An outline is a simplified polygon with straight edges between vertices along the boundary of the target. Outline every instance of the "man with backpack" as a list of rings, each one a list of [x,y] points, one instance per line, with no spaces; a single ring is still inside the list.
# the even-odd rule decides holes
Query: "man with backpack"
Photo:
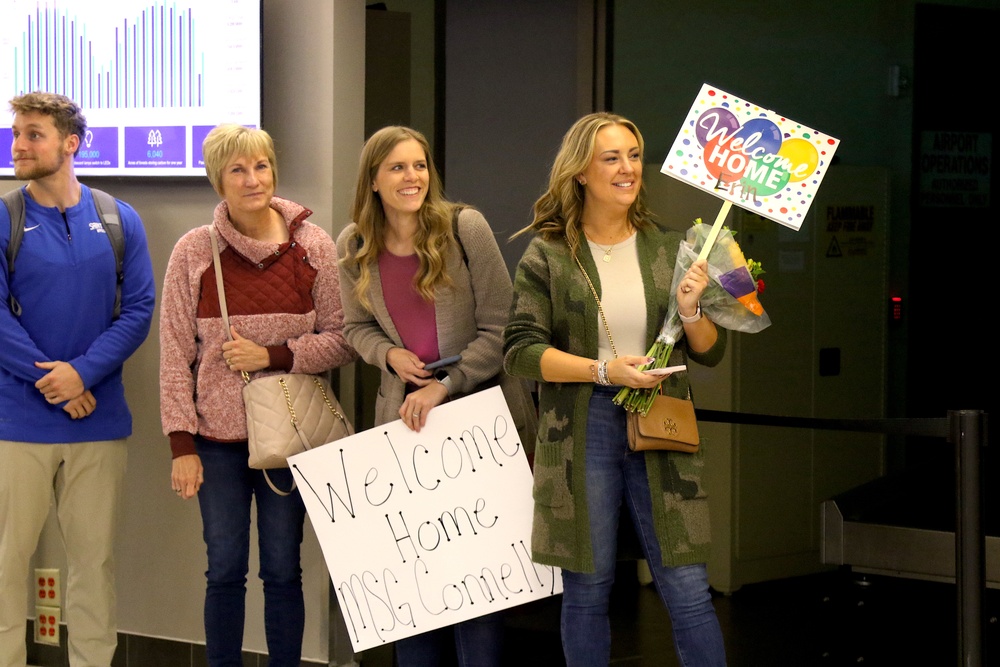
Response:
[[[126,459],[126,440],[133,428],[122,382],[122,366],[148,335],[155,302],[155,285],[143,224],[133,208],[121,201],[103,198],[76,179],[73,161],[86,133],[86,122],[78,106],[66,96],[35,91],[10,100],[14,115],[12,153],[16,178],[28,184],[5,197],[0,209],[0,392],[0,665],[26,665],[25,631],[28,572],[53,496],[68,563],[64,617],[67,623],[70,665],[110,665],[118,642],[114,572],[114,538],[119,521]]]

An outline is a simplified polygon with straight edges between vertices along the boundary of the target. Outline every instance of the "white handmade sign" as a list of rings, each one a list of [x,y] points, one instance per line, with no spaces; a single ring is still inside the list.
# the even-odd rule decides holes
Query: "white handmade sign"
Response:
[[[433,408],[421,433],[414,433],[398,420],[292,457],[289,463],[321,546],[355,652],[562,592],[559,569],[531,562],[532,474],[502,392],[498,386]]]

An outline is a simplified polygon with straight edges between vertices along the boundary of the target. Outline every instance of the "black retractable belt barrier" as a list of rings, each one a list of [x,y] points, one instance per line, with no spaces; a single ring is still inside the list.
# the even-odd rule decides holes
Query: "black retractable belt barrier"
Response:
[[[985,551],[985,518],[983,452],[987,442],[987,412],[974,410],[949,411],[947,418],[849,419],[827,419],[777,416],[696,409],[697,419],[708,422],[863,432],[944,438],[955,447],[956,503],[956,529],[955,533],[956,565],[958,660],[959,667],[980,667],[985,664],[983,646],[984,625],[983,601],[986,584]]]

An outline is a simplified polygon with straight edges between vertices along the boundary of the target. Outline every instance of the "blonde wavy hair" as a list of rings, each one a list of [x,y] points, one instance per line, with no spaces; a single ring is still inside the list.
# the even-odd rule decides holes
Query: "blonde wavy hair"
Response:
[[[379,168],[396,146],[403,141],[416,140],[423,150],[427,164],[428,188],[425,199],[418,213],[419,226],[413,241],[420,266],[414,278],[414,287],[427,302],[434,302],[435,290],[454,285],[446,270],[446,261],[448,253],[455,243],[452,226],[454,212],[461,204],[448,201],[445,197],[439,174],[434,166],[429,145],[423,134],[411,128],[400,126],[388,126],[377,131],[365,142],[360,158],[355,196],[350,211],[351,218],[356,224],[355,236],[357,249],[353,256],[345,256],[340,262],[345,265],[355,261],[360,272],[355,287],[355,296],[364,308],[370,312],[372,307],[368,294],[372,277],[372,270],[385,246],[387,219],[380,195],[372,188]]]
[[[575,122],[566,133],[551,168],[547,190],[533,205],[534,217],[532,223],[515,233],[512,238],[528,233],[535,233],[548,240],[565,239],[574,255],[581,243],[582,229],[582,215],[585,202],[585,188],[578,179],[592,161],[598,132],[603,128],[613,125],[621,125],[633,133],[638,141],[641,159],[644,152],[644,140],[636,125],[622,116],[606,112],[597,112],[586,115]],[[653,224],[653,215],[645,203],[645,187],[642,183],[639,193],[628,211],[629,222],[637,229]]]

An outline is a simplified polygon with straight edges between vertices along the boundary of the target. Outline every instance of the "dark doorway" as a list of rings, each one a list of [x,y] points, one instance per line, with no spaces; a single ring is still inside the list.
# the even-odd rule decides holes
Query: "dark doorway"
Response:
[[[908,309],[907,416],[940,418],[949,410],[970,409],[993,411],[998,393],[991,381],[996,366],[992,315],[996,301],[1000,256],[995,249],[1000,195],[996,163],[1000,133],[1000,116],[993,107],[992,80],[1000,62],[995,39],[1000,20],[999,10],[920,4],[916,5],[913,89],[913,160],[912,205],[909,256],[910,288]],[[937,477],[949,477],[952,466],[951,447],[916,446],[907,453],[907,465]]]
[[[942,417],[950,410],[993,410],[998,392],[990,380],[997,365],[992,345],[995,335],[992,315],[1000,263],[994,248],[1000,196],[995,158],[1000,140],[1000,122],[992,104],[991,75],[1000,63],[995,43],[1000,11],[917,4],[915,22],[912,207],[909,256],[910,288],[907,330],[907,416]],[[910,494],[901,516],[917,525],[952,531],[956,517],[955,448],[936,439],[908,438],[905,448],[905,476]],[[987,536],[1000,536],[1000,517],[992,490],[1000,476],[1000,457],[988,447],[984,450],[984,529]]]

